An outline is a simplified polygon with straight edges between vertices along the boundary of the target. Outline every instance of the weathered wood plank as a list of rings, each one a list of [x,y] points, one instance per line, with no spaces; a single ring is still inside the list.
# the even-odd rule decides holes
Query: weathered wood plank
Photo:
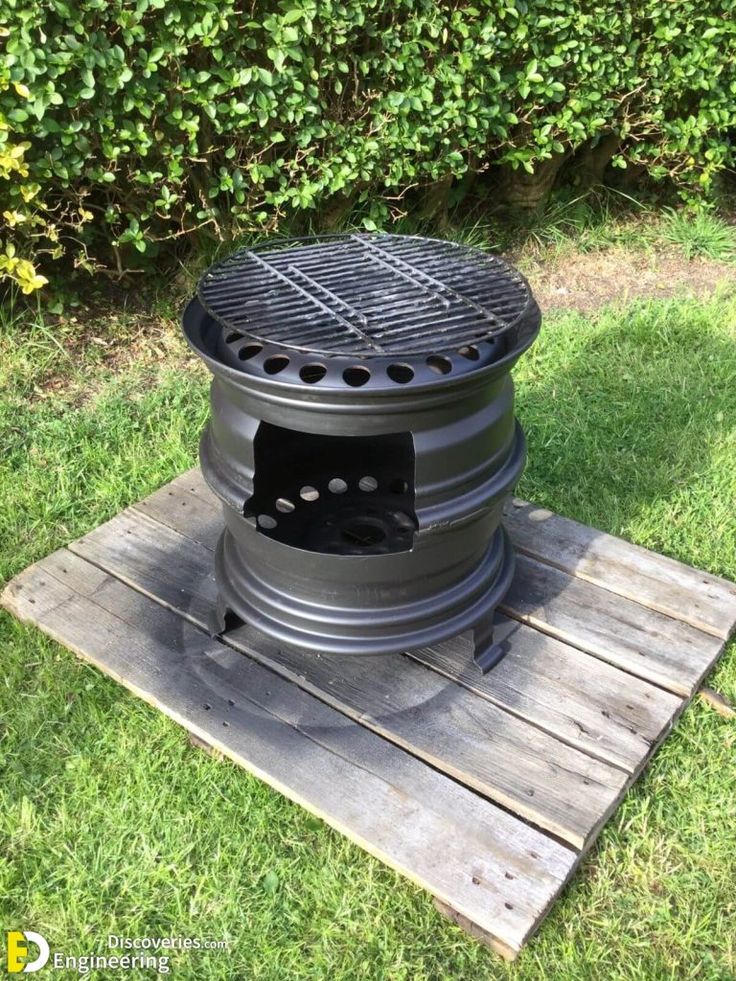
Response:
[[[725,640],[730,636],[736,626],[736,584],[653,552],[521,500],[515,500],[506,507],[504,522],[517,548],[533,558],[556,567],[570,574]]]
[[[474,664],[471,645],[462,637],[431,647],[411,652],[411,657],[455,680],[513,713],[532,722],[586,752],[635,773],[664,731],[668,729],[682,708],[682,698],[661,689],[592,657],[520,622],[498,617],[496,631],[499,640],[505,639],[508,654],[489,674],[483,676]]]
[[[514,581],[500,608],[503,613],[550,634],[566,643],[596,656],[639,677],[653,682],[679,695],[690,696],[721,652],[724,642],[689,625],[647,608],[524,555],[518,555]]]
[[[26,570],[8,585],[0,601],[16,616],[33,623],[272,786],[323,819],[371,853],[434,894],[444,904],[485,933],[499,953],[512,957],[532,932],[576,865],[577,854],[453,781],[222,643],[213,642],[188,622],[65,549]]]
[[[588,847],[623,795],[629,775],[556,739],[405,656],[342,658],[278,648],[254,628],[244,626],[227,634],[228,644],[254,657],[334,707],[466,785],[580,849]]]
[[[585,848],[624,790],[626,774],[562,741],[447,678],[404,656],[344,658],[302,653],[278,647],[250,627],[228,632],[227,642],[253,656],[343,712],[493,800],[579,847]],[[204,627],[215,600],[215,586],[211,574],[211,552],[132,508],[70,546],[73,551]]]
[[[182,534],[209,547],[213,546],[223,526],[222,506],[209,489],[199,468],[193,468],[177,477],[142,500],[136,503],[135,507],[161,523],[173,528]]]
[[[220,507],[195,468],[71,547],[110,567],[113,576],[65,550],[26,571],[7,588],[1,601],[22,618],[31,620],[177,720],[207,744],[225,753],[429,890],[444,913],[505,956],[512,957],[539,922],[580,856],[468,789],[475,788],[536,821],[536,806],[573,829],[581,848],[590,843],[606,813],[605,797],[618,781],[614,799],[642,767],[718,654],[736,619],[734,585],[517,501],[507,522],[521,554],[517,578],[506,604],[510,619],[501,628],[512,632],[509,654],[487,677],[477,673],[464,638],[403,656],[349,662],[281,650],[249,626],[231,633],[228,646],[208,639],[195,625],[206,623],[215,596],[210,554],[221,525]],[[569,787],[559,795],[545,786],[542,763],[549,767],[546,783],[572,781],[563,753],[585,758],[596,780],[583,785],[589,796],[604,795],[597,808]],[[572,799],[575,816],[560,815],[560,797]],[[494,753],[501,747],[505,764],[493,772]],[[511,757],[522,772],[515,776],[506,763]],[[526,781],[532,804],[520,795]]]

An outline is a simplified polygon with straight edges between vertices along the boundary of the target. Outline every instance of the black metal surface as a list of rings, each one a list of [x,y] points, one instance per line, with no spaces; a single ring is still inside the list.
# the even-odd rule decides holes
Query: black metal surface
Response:
[[[500,260],[448,243],[410,237],[369,235],[280,243],[238,253],[209,270],[184,315],[184,333],[213,373],[211,420],[202,439],[200,457],[205,478],[224,504],[225,529],[216,556],[222,630],[228,610],[281,642],[304,649],[347,654],[387,653],[421,647],[472,629],[480,667],[491,667],[501,654],[493,641],[493,612],[509,585],[514,557],[500,523],[503,504],[522,472],[525,452],[523,434],[514,419],[510,368],[539,332],[540,313],[524,280]]]
[[[524,333],[538,312],[527,284],[519,274],[497,257],[449,242],[406,236],[361,234],[281,241],[238,251],[210,269],[199,283],[197,301],[217,325],[216,356],[225,364],[244,372],[278,377],[283,381],[321,387],[332,385],[384,387],[428,383],[438,376],[470,372],[498,360]]]

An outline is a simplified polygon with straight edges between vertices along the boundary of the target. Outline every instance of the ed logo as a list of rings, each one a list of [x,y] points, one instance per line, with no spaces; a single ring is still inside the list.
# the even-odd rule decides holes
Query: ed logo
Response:
[[[37,971],[45,965],[48,960],[50,951],[48,943],[43,936],[36,932],[28,930],[26,931],[8,931],[7,936],[7,969],[9,973],[32,972]],[[39,951],[38,956],[33,960],[25,962],[25,958],[29,955],[28,942],[37,946]]]

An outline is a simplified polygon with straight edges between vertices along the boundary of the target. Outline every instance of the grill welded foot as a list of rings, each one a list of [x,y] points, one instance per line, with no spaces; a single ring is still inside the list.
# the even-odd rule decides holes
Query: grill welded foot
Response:
[[[226,604],[218,597],[216,605],[210,612],[207,625],[209,635],[213,638],[218,638],[223,634],[244,625],[244,621]]]
[[[475,626],[473,630],[474,662],[484,675],[497,665],[506,653],[507,647],[503,642],[494,642],[494,618],[495,610],[491,615]]]
[[[485,619],[473,629],[473,638],[475,650],[474,659],[481,672],[485,674],[498,664],[509,650],[511,638],[521,627],[520,623],[502,614],[494,612],[489,619]]]

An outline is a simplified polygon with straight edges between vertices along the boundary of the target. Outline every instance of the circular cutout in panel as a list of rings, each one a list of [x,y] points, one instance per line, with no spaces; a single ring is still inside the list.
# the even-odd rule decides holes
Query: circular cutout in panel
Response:
[[[324,378],[327,372],[327,368],[322,364],[307,364],[300,369],[299,374],[301,380],[308,384],[315,384]]]
[[[247,344],[238,351],[238,358],[243,361],[249,360],[261,352],[263,346],[259,344]]]
[[[399,384],[405,384],[411,381],[414,377],[414,370],[410,365],[401,363],[396,363],[388,366],[386,372],[389,378],[393,381]]]
[[[274,375],[285,369],[288,365],[290,359],[284,355],[274,355],[267,358],[264,363],[263,366],[265,372],[270,375]]]
[[[328,484],[329,491],[334,494],[344,494],[347,490],[347,483],[341,478],[331,478]]]
[[[391,492],[398,494],[405,494],[408,490],[408,483],[404,480],[400,478],[396,478],[390,482],[390,488]]]
[[[343,378],[346,383],[352,387],[359,387],[364,385],[371,379],[371,372],[366,368],[362,366],[353,366],[343,370]]]
[[[360,490],[366,492],[372,492],[376,490],[378,486],[378,482],[376,478],[372,476],[365,476],[360,478],[358,485]]]
[[[458,349],[458,353],[463,357],[471,361],[478,361],[480,358],[480,353],[478,349],[475,345],[464,345]]]
[[[286,498],[281,497],[276,500],[275,506],[277,510],[283,513],[289,513],[295,510],[295,506],[293,502]]]
[[[319,491],[311,485],[304,485],[300,491],[300,497],[304,500],[308,502],[316,501],[319,497]]]
[[[448,374],[452,369],[452,362],[446,357],[435,355],[431,355],[426,359],[426,363],[430,369],[439,374]]]
[[[225,338],[225,343],[230,344],[236,342],[242,339],[244,335],[238,331],[231,331]]]
[[[257,518],[258,527],[269,530],[277,527],[277,520],[270,515],[264,514],[260,514]]]

